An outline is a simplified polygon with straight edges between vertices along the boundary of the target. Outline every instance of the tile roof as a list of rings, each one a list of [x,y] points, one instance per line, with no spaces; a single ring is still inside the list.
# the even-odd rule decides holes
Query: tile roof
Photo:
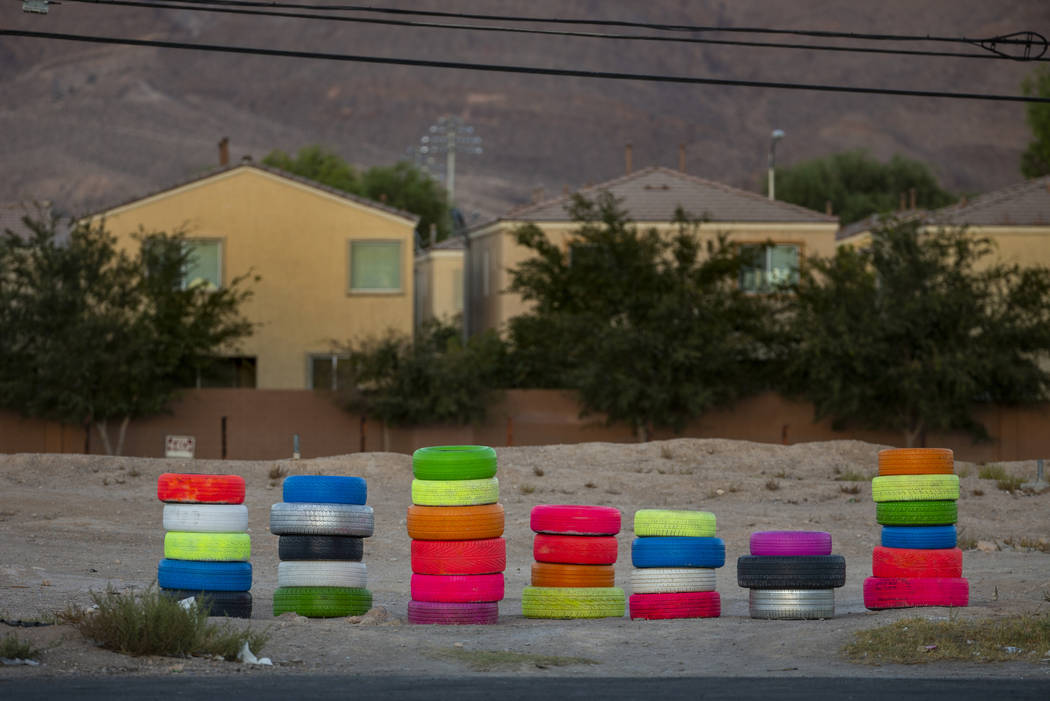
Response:
[[[36,219],[43,217],[48,217],[53,214],[50,202],[24,202],[0,203],[0,235],[9,230],[23,236],[29,233],[22,220],[26,216]],[[60,241],[63,236],[65,227],[60,223],[58,230]]]
[[[768,200],[765,196],[662,167],[649,167],[623,177],[578,190],[578,194],[593,197],[602,191],[608,191],[619,200],[633,221],[658,222],[672,220],[677,207],[681,206],[688,214],[716,222],[807,223],[837,223],[837,218],[785,202]],[[502,216],[500,220],[531,221],[572,221],[566,208],[572,197],[568,195],[515,209]]]
[[[915,219],[926,219],[930,213],[928,209],[916,209],[885,213],[877,213],[842,227],[836,234],[836,242],[862,233],[869,232],[886,221],[896,218],[908,221]]]
[[[981,195],[969,201],[965,201],[933,212],[930,217],[931,223],[947,225],[994,226],[998,225],[1015,226],[1050,226],[1050,176],[1044,176]]]

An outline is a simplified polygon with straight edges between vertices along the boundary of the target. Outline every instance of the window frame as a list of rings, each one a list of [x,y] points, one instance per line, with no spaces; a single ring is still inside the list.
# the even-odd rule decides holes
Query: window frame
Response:
[[[184,238],[184,244],[188,247],[195,244],[215,244],[217,247],[217,271],[218,283],[213,287],[210,286],[206,289],[223,289],[225,282],[224,266],[225,258],[225,239],[221,237],[201,237],[196,236]],[[188,270],[184,269],[181,274],[180,289],[190,289],[190,282],[188,279]]]
[[[338,360],[348,360],[350,356],[346,353],[324,352],[307,352],[306,357],[306,382],[308,390],[317,390],[334,392],[338,390]],[[314,381],[314,361],[324,359],[331,361],[331,386],[323,388],[316,387]]]
[[[346,295],[401,295],[405,293],[404,268],[404,241],[394,238],[387,238],[383,239],[348,239],[346,255],[347,267],[347,282]],[[397,263],[397,270],[398,288],[354,288],[353,269],[354,249],[355,245],[374,246],[395,244],[398,250]]]
[[[805,263],[805,242],[796,240],[770,239],[764,241],[741,241],[735,242],[739,252],[743,252],[743,248],[762,248],[766,257],[762,271],[768,282],[764,288],[752,289],[746,289],[743,284],[743,276],[744,272],[742,268],[738,281],[738,288],[746,294],[773,294],[782,292],[784,287],[797,281]],[[769,265],[769,257],[772,247],[791,246],[797,250],[797,265],[794,271],[795,278],[782,285],[768,285]]]

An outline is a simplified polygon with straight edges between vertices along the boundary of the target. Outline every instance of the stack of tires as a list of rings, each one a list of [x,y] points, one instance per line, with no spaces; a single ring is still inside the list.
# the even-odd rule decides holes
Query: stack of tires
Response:
[[[624,616],[626,605],[625,591],[614,586],[614,564],[617,560],[618,546],[616,536],[621,528],[621,515],[618,509],[610,507],[566,505],[538,505],[531,510],[530,525],[535,534],[533,551],[535,562],[532,567],[531,584],[524,588],[522,599],[523,615],[528,618],[562,619],[620,617]]]
[[[411,542],[411,582],[407,621],[418,624],[493,624],[498,621],[499,603],[504,597],[504,571],[506,567],[506,544],[502,537],[505,519],[503,507],[498,503],[497,454],[488,446],[438,446],[422,448],[413,453],[412,506],[408,508],[407,527]]]
[[[164,558],[159,562],[157,581],[162,593],[180,599],[194,597],[198,604],[209,606],[209,615],[249,618],[252,612],[250,549],[250,537],[247,532],[248,516],[245,504],[245,481],[237,475],[220,475],[165,473],[158,478],[158,498],[165,503],[163,510],[164,544]]]
[[[715,536],[717,522],[713,513],[702,511],[643,509],[635,513],[634,524],[635,539],[632,544],[632,594],[629,601],[631,619],[666,619],[719,617],[721,612],[720,596],[716,590],[715,569],[723,566],[725,561],[725,546],[723,541]]]
[[[365,614],[372,606],[372,594],[367,588],[367,573],[363,558],[363,539],[374,533],[374,509],[366,505],[367,487],[364,479],[351,476],[302,476],[289,476],[283,483],[283,502],[271,505],[270,531],[278,536],[278,585],[273,598],[274,616],[290,612],[306,617],[322,618]]]
[[[865,580],[863,590],[865,607],[871,609],[935,606],[959,607],[968,605],[969,586],[962,574],[962,552],[957,546],[956,522],[960,480],[954,473],[953,452],[946,449],[888,449],[879,452],[879,475],[872,481],[872,493],[876,506],[876,521],[882,525],[881,542],[873,551],[873,576]]]
[[[749,588],[750,617],[759,619],[804,620],[834,618],[835,608],[834,589],[845,585],[845,557],[832,554],[832,541],[829,533],[817,531],[765,531],[753,533],[750,538],[750,555],[738,557],[737,574],[739,586]]]

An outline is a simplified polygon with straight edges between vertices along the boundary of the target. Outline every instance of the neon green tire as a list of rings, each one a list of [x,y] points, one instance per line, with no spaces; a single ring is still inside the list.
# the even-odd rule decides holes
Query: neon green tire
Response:
[[[308,586],[304,587],[279,587],[273,593],[273,612],[274,616],[292,612],[305,617],[322,618],[361,615],[368,612],[372,607],[372,594],[368,589],[360,588],[321,586]]]
[[[650,509],[643,509],[636,512],[634,518],[634,530],[636,537],[649,536],[714,537],[716,530],[716,518],[714,514],[706,511]]]
[[[952,499],[942,501],[883,502],[876,504],[876,522],[882,525],[911,526],[918,525],[949,525],[957,523],[957,502]]]
[[[566,619],[616,617],[623,617],[626,610],[626,598],[624,590],[617,587],[545,587],[525,586],[522,595],[522,611],[525,618]]]
[[[424,506],[470,506],[497,503],[499,499],[499,485],[496,477],[485,479],[463,480],[413,480],[411,490],[413,504]]]
[[[251,549],[249,533],[215,533],[168,531],[164,539],[164,557],[170,559],[204,561],[249,561]]]
[[[900,475],[875,477],[872,481],[872,497],[875,502],[919,501],[932,501],[957,500],[959,496],[959,477],[953,474],[927,474],[923,475]]]
[[[465,445],[439,446],[421,448],[415,451],[412,457],[414,478],[424,480],[474,480],[494,477],[497,470],[497,459],[495,450],[488,446]]]

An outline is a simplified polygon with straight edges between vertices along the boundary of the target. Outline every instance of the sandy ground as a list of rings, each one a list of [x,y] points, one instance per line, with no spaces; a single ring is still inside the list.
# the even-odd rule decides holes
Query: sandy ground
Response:
[[[273,668],[195,658],[128,657],[98,649],[66,625],[24,629],[0,625],[0,636],[14,633],[46,648],[40,667],[0,667],[0,679],[39,675],[162,674],[490,674],[632,676],[700,675],[865,676],[1001,676],[1050,679],[1050,663],[1028,663],[879,666],[851,664],[840,653],[853,632],[915,615],[944,620],[950,612],[942,608],[868,612],[862,605],[861,586],[871,571],[871,551],[879,537],[869,481],[837,481],[846,473],[875,474],[878,445],[849,441],[782,446],[723,440],[682,439],[640,444],[592,444],[498,449],[501,498],[507,513],[508,570],[499,626],[448,627],[404,625],[410,571],[404,513],[410,501],[411,457],[392,453],[369,453],[294,462],[180,461],[73,455],[0,455],[0,619],[39,619],[72,603],[89,604],[89,591],[146,587],[153,581],[162,552],[161,503],[156,500],[156,479],[164,471],[235,473],[247,479],[252,543],[254,617],[232,623],[270,630],[271,639],[261,654],[273,658]],[[637,508],[698,508],[714,512],[727,549],[727,565],[717,574],[724,610],[720,619],[650,622],[611,619],[561,622],[523,619],[519,602],[532,562],[529,510],[538,503],[612,504],[624,512],[616,583],[629,591],[631,525]],[[376,535],[364,545],[371,591],[391,616],[385,623],[273,618],[270,607],[277,571],[277,537],[268,533],[269,505],[281,500],[280,484],[268,476],[277,466],[292,474],[343,474],[365,476],[376,515]],[[978,618],[1050,610],[1050,554],[1016,544],[1050,540],[1050,492],[1035,496],[1011,495],[978,478],[975,465],[956,463],[962,486],[959,523],[963,540],[987,542],[964,553],[964,572],[971,584],[971,606],[957,615]],[[736,585],[735,563],[753,531],[774,529],[827,530],[847,563],[847,584],[836,593],[836,618],[824,621],[760,621],[748,617],[747,591]],[[594,663],[539,667],[527,658],[478,670],[471,663],[473,650],[586,658]],[[1006,464],[1012,474],[1034,476],[1034,462]]]

